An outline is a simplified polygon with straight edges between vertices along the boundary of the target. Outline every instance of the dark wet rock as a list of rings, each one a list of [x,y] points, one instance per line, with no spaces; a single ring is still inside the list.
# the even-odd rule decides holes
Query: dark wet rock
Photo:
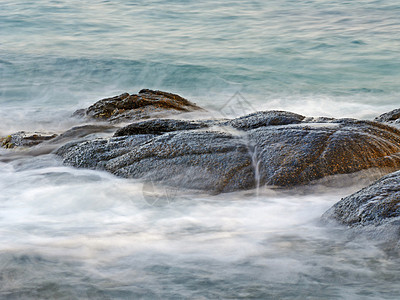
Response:
[[[76,126],[68,130],[61,134],[37,132],[33,133],[18,132],[0,140],[0,146],[17,149],[22,151],[8,151],[0,156],[0,162],[7,162],[28,156],[37,156],[51,153],[62,145],[74,141],[71,143],[80,143],[88,140],[92,140],[101,137],[110,137],[116,131],[117,127],[111,125],[95,124],[88,124],[86,125]]]
[[[136,135],[134,136],[117,137],[108,139],[98,139],[86,141],[73,141],[68,143],[57,149],[56,154],[60,155],[64,158],[64,163],[80,168],[99,169],[103,169],[107,161],[127,153],[134,147],[151,139],[155,136],[153,135]]]
[[[322,217],[323,223],[337,223],[349,227],[349,231],[355,236],[361,236],[375,239],[383,243],[387,249],[400,249],[400,170],[383,177],[367,187],[353,194],[342,199],[327,211]]]
[[[246,131],[260,127],[267,126],[273,126],[293,124],[299,124],[305,117],[297,114],[283,111],[265,111],[254,113],[231,120],[224,119],[196,120],[198,121],[186,120],[160,119],[149,120],[133,123],[118,130],[117,131],[114,136],[119,136],[139,134],[163,134],[169,132],[209,128],[214,126],[227,127],[234,129]]]
[[[301,115],[290,112],[282,111],[261,111],[237,118],[227,122],[227,125],[231,126],[234,128],[242,130],[248,130],[264,126],[280,125],[297,124],[301,123],[305,117]]]
[[[36,132],[27,132],[23,131],[17,132],[0,139],[1,146],[5,148],[28,147],[32,147],[43,143],[48,145],[55,144],[60,144],[68,142],[72,140],[76,141],[82,138],[90,139],[88,136],[97,134],[106,135],[111,135],[116,131],[117,127],[110,125],[88,124],[84,125],[76,126],[68,130],[61,134],[52,133]]]
[[[326,212],[323,217],[326,220],[331,219],[341,224],[349,226],[360,226],[373,225],[378,226],[389,221],[398,220],[400,223],[400,171],[396,171],[396,172],[386,175],[369,186],[349,196],[342,199]]]
[[[59,149],[56,153],[63,157],[64,163],[72,166],[106,170],[118,176],[130,178],[145,178],[171,185],[214,192],[224,192],[254,188],[257,181],[261,185],[290,186],[302,184],[331,175],[351,173],[370,168],[400,168],[400,131],[395,128],[376,122],[347,119],[309,123],[301,122],[305,117],[293,113],[272,111],[258,113],[231,120],[186,121],[172,120],[157,120],[145,121],[122,128],[112,138],[69,144]],[[259,173],[259,178],[254,177]]]
[[[400,168],[400,131],[374,122],[343,119],[334,121],[330,123],[319,123],[315,124],[305,123],[294,125],[258,128],[249,133],[249,140],[255,145],[260,161],[260,182],[270,185],[287,186],[302,184],[331,175],[352,173],[369,168]]]
[[[213,123],[209,121],[191,121],[181,120],[159,119],[154,119],[156,120],[143,121],[131,124],[117,130],[114,135],[115,137],[122,136],[130,135],[147,134],[151,134],[160,135],[169,132],[187,130],[199,129],[208,127]]]
[[[392,123],[400,124],[400,109],[396,109],[389,112],[383,114],[375,118],[375,121],[381,122]]]
[[[143,89],[137,94],[129,95],[131,94],[126,93],[110,98],[100,100],[86,109],[77,110],[74,114],[74,116],[85,116],[93,119],[109,121],[115,123],[125,121],[132,121],[144,119],[165,117],[169,115],[200,110],[204,110],[195,104],[178,95],[166,92]]]
[[[51,141],[50,143],[54,144],[55,143],[59,144],[61,143],[65,143],[72,140],[76,140],[96,134],[100,133],[109,135],[113,133],[117,128],[117,127],[110,125],[88,124],[84,124],[86,125],[75,126],[61,134],[52,140]]]
[[[30,132],[20,131],[21,132],[14,133],[6,137],[0,138],[0,142],[1,146],[5,148],[26,147],[31,147],[39,144],[45,141],[47,141],[53,139],[57,136],[57,134],[51,133],[34,132]]]

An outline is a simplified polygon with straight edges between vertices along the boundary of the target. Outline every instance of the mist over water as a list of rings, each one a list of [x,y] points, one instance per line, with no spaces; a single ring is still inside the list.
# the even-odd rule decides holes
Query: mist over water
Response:
[[[388,298],[396,296],[396,290],[391,290],[399,281],[398,259],[390,257],[369,241],[349,239],[340,229],[321,226],[318,221],[319,216],[337,200],[358,187],[336,188],[315,188],[312,194],[307,190],[285,191],[261,189],[256,197],[255,191],[232,193],[213,196],[198,194],[176,193],[174,197],[157,205],[149,204],[150,194],[143,195],[143,184],[132,180],[118,179],[106,173],[65,167],[52,154],[34,159],[21,160],[1,165],[0,189],[7,192],[0,195],[0,217],[2,244],[0,256],[2,296],[8,298],[52,297],[103,298],[197,298],[294,298],[298,297],[325,298]]]
[[[18,152],[15,160],[6,159],[12,150],[0,149],[0,298],[11,299],[49,298],[66,299],[196,298],[315,299],[399,299],[400,260],[388,254],[375,242],[348,236],[342,228],[322,226],[318,219],[331,205],[369,183],[379,175],[373,172],[329,180],[307,187],[287,191],[261,186],[259,190],[213,195],[148,186],[137,180],[120,179],[104,172],[68,168],[54,155],[28,156]],[[170,1],[37,1],[5,1],[0,2],[0,137],[20,130],[61,132],[79,123],[70,117],[75,110],[123,92],[136,93],[144,87],[177,93],[209,110],[211,116],[226,115],[226,104],[237,96],[249,105],[242,110],[234,110],[236,115],[258,110],[282,109],[310,116],[347,117],[373,119],[377,115],[399,107],[400,50],[400,5],[395,0],[341,1]]]

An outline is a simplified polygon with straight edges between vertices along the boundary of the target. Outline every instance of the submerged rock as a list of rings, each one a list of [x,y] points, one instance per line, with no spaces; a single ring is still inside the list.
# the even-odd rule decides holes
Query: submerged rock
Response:
[[[305,119],[311,123],[302,121],[306,117],[288,112],[270,111],[261,112],[230,120],[183,121],[177,120],[151,120],[133,124],[118,130],[113,138],[69,144],[60,148],[56,153],[63,157],[64,163],[72,166],[106,170],[118,176],[130,178],[143,178],[185,188],[206,190],[212,192],[225,192],[253,188],[257,185],[290,186],[302,184],[331,175],[351,173],[370,168],[400,168],[400,130],[376,122],[347,119],[334,120],[322,119]]]
[[[376,120],[374,121],[390,123],[400,124],[400,109],[396,109],[389,112],[382,114],[374,119]]]
[[[89,118],[100,120],[106,120],[115,123],[125,121],[132,121],[160,117],[165,117],[168,115],[186,112],[190,112],[203,109],[195,104],[180,96],[175,94],[159,91],[155,91],[147,89],[142,89],[137,95],[135,94],[131,95],[126,93],[110,98],[100,100],[86,109],[77,110],[74,114],[76,116],[85,116]]]

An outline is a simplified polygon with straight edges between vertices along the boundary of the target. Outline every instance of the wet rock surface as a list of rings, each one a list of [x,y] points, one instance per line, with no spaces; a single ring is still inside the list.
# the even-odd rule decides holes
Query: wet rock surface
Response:
[[[112,138],[65,145],[57,151],[67,165],[106,170],[118,176],[130,178],[143,178],[185,188],[206,190],[213,192],[227,192],[236,190],[253,188],[259,184],[285,187],[302,184],[331,175],[351,173],[370,168],[400,168],[400,130],[375,122],[346,119],[303,122],[304,116],[286,112],[271,111],[257,113],[231,120],[184,121],[176,120],[151,120],[129,125],[119,130]]]
[[[323,223],[337,223],[345,226],[349,228],[349,232],[355,237],[371,238],[382,243],[387,250],[400,250],[400,170],[383,177],[367,187],[353,194],[342,199],[327,211],[322,217]]]
[[[137,94],[132,94],[124,93],[118,96],[104,99],[98,101],[86,109],[82,109],[75,112],[74,115],[80,117],[85,117],[98,120],[107,121],[114,123],[139,120],[144,119],[164,117],[168,115],[190,112],[203,109],[186,99],[178,95],[161,91],[155,91],[147,89],[143,89]]]
[[[125,94],[101,100],[86,109],[77,111],[75,115],[95,120],[102,120],[112,123],[136,121],[121,128],[107,123],[84,124],[72,128],[61,134],[19,132],[0,139],[0,145],[5,148],[30,148],[27,153],[33,156],[52,152],[61,157],[66,165],[82,168],[105,170],[117,176],[128,178],[139,178],[149,182],[156,182],[180,188],[201,190],[211,193],[218,193],[250,189],[260,186],[290,187],[307,184],[315,180],[338,174],[351,174],[364,170],[378,170],[380,175],[400,169],[400,130],[396,127],[400,121],[400,109],[383,114],[372,121],[362,121],[354,119],[336,119],[324,117],[307,117],[286,111],[262,111],[233,119],[188,120],[163,119],[159,117],[203,109],[177,95],[159,91],[142,90],[136,95]],[[356,234],[361,231],[384,241],[391,249],[400,245],[400,170],[383,177],[371,185],[341,200],[325,213],[321,219],[325,222],[334,222],[348,227]],[[0,161],[9,161],[19,156],[11,153],[8,158],[3,155]]]
[[[37,145],[41,143],[55,138],[58,135],[53,133],[34,132],[30,132],[20,131],[21,132],[14,133],[5,137],[0,138],[0,145],[5,148],[26,147],[31,147]]]
[[[264,126],[280,125],[299,124],[306,118],[303,116],[295,113],[283,111],[260,111],[255,113],[254,113],[228,121],[229,122],[221,123],[224,125],[230,126],[236,129],[243,130],[249,130]]]
[[[130,135],[147,134],[151,134],[160,135],[168,132],[188,130],[206,128],[219,122],[207,121],[194,121],[178,120],[160,119],[156,119],[156,120],[133,123],[117,130],[114,135],[115,137],[122,136]]]
[[[72,140],[76,141],[82,138],[88,139],[88,136],[102,133],[106,134],[110,134],[114,132],[117,128],[117,127],[111,125],[91,124],[85,124],[83,125],[75,126],[59,135],[48,143],[53,144],[60,144],[68,142]]]
[[[389,112],[383,114],[375,118],[375,121],[382,122],[398,124],[400,124],[400,109],[396,109]]]
[[[400,171],[396,171],[396,172],[386,175],[369,186],[349,196],[344,198],[337,203],[324,214],[323,219],[328,220],[334,220],[340,224],[354,227],[355,226],[362,226],[373,225],[378,226],[387,222],[398,221],[400,226]]]

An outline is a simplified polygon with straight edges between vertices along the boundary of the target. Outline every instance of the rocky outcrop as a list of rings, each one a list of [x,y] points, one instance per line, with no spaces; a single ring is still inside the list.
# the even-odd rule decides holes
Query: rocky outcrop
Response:
[[[303,116],[287,112],[266,111],[230,120],[185,121],[175,120],[150,120],[132,124],[117,131],[113,138],[67,144],[55,152],[63,158],[64,163],[72,166],[106,170],[120,177],[149,179],[171,185],[214,192],[227,192],[236,190],[253,188],[257,185],[290,186],[302,184],[331,175],[351,173],[370,168],[400,168],[400,131],[392,127],[376,122],[347,119],[332,120],[328,119],[307,119]]]
[[[94,120],[101,120],[113,123],[131,121],[136,121],[124,127],[102,123],[89,124],[77,126],[61,134],[19,132],[0,139],[0,145],[6,148],[39,146],[29,150],[31,155],[40,155],[57,149],[54,153],[60,156],[66,165],[82,168],[105,170],[117,176],[128,178],[136,178],[186,189],[196,189],[212,193],[218,193],[249,189],[264,185],[282,187],[289,187],[305,184],[332,175],[353,173],[369,169],[378,174],[385,174],[400,169],[400,131],[397,127],[400,123],[400,108],[384,114],[371,121],[362,121],[353,119],[309,118],[295,113],[280,111],[261,111],[234,119],[178,120],[160,118],[168,115],[203,110],[193,103],[177,95],[159,91],[142,90],[136,95],[125,94],[101,100],[86,109],[78,111],[74,114]],[[400,250],[400,170],[383,177],[371,185],[339,201],[322,216],[323,221],[348,226],[353,233],[365,232],[382,240],[392,249],[394,244]],[[5,162],[14,157],[2,158]]]
[[[398,255],[400,250],[400,171],[396,171],[381,178],[370,185],[353,194],[342,199],[325,212],[321,219],[323,223],[342,225],[348,227],[347,234],[354,238],[365,238],[372,239],[379,242],[383,247],[391,253]],[[400,125],[400,109],[397,109],[381,115],[375,119],[375,121],[394,125]],[[399,145],[397,140],[393,140],[394,145]]]
[[[128,178],[138,178],[181,188],[202,190],[211,193],[218,193],[250,189],[264,185],[282,187],[301,185],[332,175],[353,173],[369,169],[378,175],[400,169],[400,130],[392,125],[399,125],[400,109],[382,115],[374,121],[362,121],[353,119],[309,118],[295,113],[280,111],[263,111],[232,119],[186,120],[163,119],[155,117],[200,110],[196,105],[177,95],[158,91],[143,90],[137,95],[123,94],[119,96],[101,100],[88,108],[77,113],[90,119],[103,120],[113,123],[131,120],[135,122],[123,127],[101,123],[79,125],[61,134],[19,132],[0,139],[0,145],[6,148],[31,148],[26,152],[30,155],[39,155],[55,151],[67,165],[83,168],[105,170],[117,176]],[[326,224],[330,222],[346,226],[352,234],[377,238],[385,242],[389,249],[400,249],[400,170],[385,176],[373,184],[341,200],[321,217]],[[3,162],[16,157],[11,153],[9,157],[1,157]]]
[[[324,223],[336,223],[350,227],[350,232],[357,236],[369,237],[384,243],[388,249],[400,249],[400,170],[383,177],[367,187],[349,196],[342,199],[327,211],[321,218]]]
[[[97,120],[108,121],[111,123],[116,123],[124,121],[134,121],[152,118],[163,117],[187,112],[200,111],[206,111],[184,98],[178,95],[161,91],[155,91],[146,89],[142,89],[137,95],[130,95],[126,93],[110,98],[103,99],[98,101],[86,109],[81,109],[76,111],[72,116],[85,118],[85,121]],[[23,147],[23,148],[35,146],[46,141],[52,140],[50,144],[58,144],[67,142],[71,140],[86,137],[95,133],[105,133],[117,129],[111,125],[102,125],[98,124],[88,124],[76,126],[58,136],[58,133],[29,132],[21,131],[4,137],[0,137],[0,147],[8,148]]]
[[[364,226],[371,225],[378,226],[384,223],[395,221],[396,219],[400,225],[400,171],[395,172],[385,176],[369,186],[349,196],[342,199],[331,208],[324,214],[323,219],[328,220],[334,220],[340,224],[353,227],[356,226]]]
[[[99,120],[108,121],[113,123],[139,120],[144,119],[165,117],[169,115],[187,112],[198,111],[204,110],[202,108],[182,97],[175,94],[159,91],[155,91],[147,89],[143,89],[137,94],[131,94],[126,93],[110,98],[103,99],[98,101],[86,109],[82,109],[75,112],[74,115]]]
[[[396,109],[389,112],[382,114],[374,119],[376,120],[374,121],[383,122],[396,124],[400,124],[400,109]]]

